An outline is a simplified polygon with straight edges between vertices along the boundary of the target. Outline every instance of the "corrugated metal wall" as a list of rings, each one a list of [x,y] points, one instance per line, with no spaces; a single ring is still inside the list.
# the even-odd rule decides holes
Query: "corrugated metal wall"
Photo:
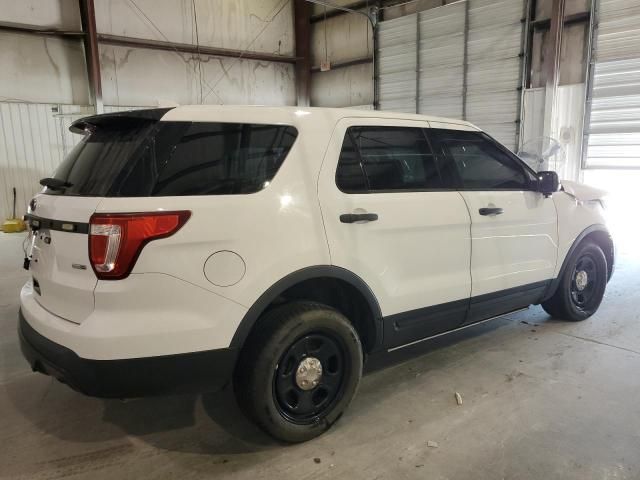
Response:
[[[420,13],[419,86],[419,103],[417,112],[432,115],[456,118],[463,118],[463,99],[462,95],[464,74],[465,6],[466,2],[459,2],[448,6],[431,9]]]
[[[588,145],[585,168],[640,168],[640,2],[636,0],[600,0],[597,12],[598,22],[594,53],[595,64],[591,98],[591,108]]]
[[[469,0],[468,78],[466,119],[482,128],[506,146],[513,149],[517,147],[517,137],[519,129],[518,112],[520,102],[521,68],[522,31],[525,3],[520,0]]]
[[[484,129],[510,148],[515,149],[517,143],[521,77],[522,20],[525,4],[520,0],[466,0],[431,9],[380,23],[378,35],[380,109],[420,113],[467,119]]]
[[[7,102],[0,102],[0,221],[12,214],[12,187],[17,189],[17,216],[25,214],[27,204],[33,195],[40,190],[39,179],[51,175],[65,156],[82,137],[69,132],[68,128],[74,120],[93,113],[92,107],[77,105],[65,105]],[[140,107],[105,107],[105,112],[135,109]]]
[[[387,110],[411,113],[416,113],[416,87],[418,27],[418,14],[413,14],[380,23],[378,27],[378,49],[376,53],[378,60],[378,79],[379,105],[381,110]]]

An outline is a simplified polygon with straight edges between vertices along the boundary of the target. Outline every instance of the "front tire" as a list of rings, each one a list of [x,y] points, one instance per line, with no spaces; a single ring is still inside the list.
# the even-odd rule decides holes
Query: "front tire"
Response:
[[[585,241],[577,250],[567,265],[554,295],[541,304],[544,310],[553,317],[573,321],[581,321],[587,319],[596,312],[603,298],[607,282],[608,272],[606,258],[601,248],[596,243]]]
[[[339,312],[325,305],[309,302],[295,302],[278,307],[268,312],[248,339],[242,354],[236,374],[235,385],[238,402],[248,416],[270,435],[285,442],[293,443],[306,441],[320,435],[339,419],[355,395],[362,373],[362,348],[358,335],[349,321]]]

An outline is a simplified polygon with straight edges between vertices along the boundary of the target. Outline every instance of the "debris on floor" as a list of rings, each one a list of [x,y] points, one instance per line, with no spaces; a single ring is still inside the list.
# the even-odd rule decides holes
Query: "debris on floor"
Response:
[[[462,405],[463,404],[463,400],[461,394],[457,392],[455,392],[455,396],[456,402],[458,405]]]
[[[312,460],[317,464],[321,463],[321,459],[317,457]]]
[[[429,441],[427,442],[427,446],[433,448],[438,448],[439,445],[438,442],[429,440],[431,441]]]

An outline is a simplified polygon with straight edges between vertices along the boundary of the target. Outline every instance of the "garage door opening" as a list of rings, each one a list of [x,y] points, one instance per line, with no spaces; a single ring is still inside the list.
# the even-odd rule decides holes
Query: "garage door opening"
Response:
[[[640,251],[637,246],[640,235],[640,221],[638,221],[638,212],[640,191],[640,170],[610,170],[590,169],[583,172],[583,180],[585,184],[606,190],[608,194],[605,200],[608,224],[615,241],[618,254],[627,257],[640,258]]]

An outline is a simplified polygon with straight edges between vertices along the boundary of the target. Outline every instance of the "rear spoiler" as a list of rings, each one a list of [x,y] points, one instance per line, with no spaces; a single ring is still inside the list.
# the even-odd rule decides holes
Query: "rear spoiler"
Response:
[[[102,114],[84,117],[73,122],[69,128],[70,132],[83,134],[99,126],[106,125],[112,125],[120,123],[139,122],[149,122],[153,123],[158,121],[169,111],[174,107],[168,108],[158,108],[126,111]]]

